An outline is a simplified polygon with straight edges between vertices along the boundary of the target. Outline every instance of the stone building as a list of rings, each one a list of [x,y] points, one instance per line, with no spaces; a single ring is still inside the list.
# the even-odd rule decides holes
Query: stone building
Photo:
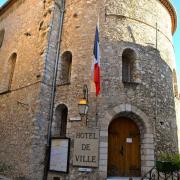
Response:
[[[0,154],[1,166],[5,167],[3,173],[9,177],[34,180],[47,179],[52,180],[65,179],[69,180],[78,179],[100,180],[115,176],[142,176],[154,166],[156,160],[161,153],[178,153],[176,116],[179,112],[175,111],[175,97],[177,108],[179,103],[179,98],[177,84],[175,76],[175,61],[172,36],[176,29],[177,19],[174,8],[169,0],[10,0],[0,8],[0,129]],[[94,85],[92,81],[92,66],[95,29],[99,18],[101,62],[101,90],[100,95],[96,97]],[[88,99],[88,116],[79,116],[78,102],[83,96],[83,86],[86,100]],[[58,158],[55,153],[60,153]]]

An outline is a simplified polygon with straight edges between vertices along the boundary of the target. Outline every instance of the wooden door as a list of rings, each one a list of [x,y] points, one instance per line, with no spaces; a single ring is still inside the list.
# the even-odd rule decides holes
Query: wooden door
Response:
[[[140,158],[140,134],[139,130],[137,126],[132,120],[125,118],[118,118],[120,119],[113,120],[109,127],[108,134],[109,132],[108,141],[108,176],[140,176],[141,169]]]

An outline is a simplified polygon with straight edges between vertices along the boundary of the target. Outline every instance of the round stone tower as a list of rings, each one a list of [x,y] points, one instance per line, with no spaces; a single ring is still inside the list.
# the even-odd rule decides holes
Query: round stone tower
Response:
[[[177,131],[173,87],[173,71],[175,68],[175,58],[172,40],[172,36],[176,29],[176,13],[171,3],[167,0],[86,0],[78,0],[78,2],[67,0],[64,19],[62,40],[61,47],[61,60],[59,64],[55,104],[56,112],[62,105],[68,110],[66,136],[71,139],[70,154],[69,174],[62,176],[67,176],[71,179],[76,179],[84,176],[84,171],[90,171],[85,175],[90,179],[103,179],[113,176],[141,176],[148,172],[154,165],[156,159],[161,152],[170,153],[178,152],[177,139]],[[89,166],[85,164],[78,165],[73,162],[77,151],[75,142],[77,137],[75,132],[84,131],[88,128],[92,131],[99,131],[98,162],[96,167],[90,165],[90,169],[79,169],[79,167],[84,167]],[[91,75],[95,29],[99,18],[99,28],[101,59],[100,65],[101,69],[101,90],[100,95],[96,97]],[[80,122],[77,117],[79,113],[77,104],[82,95],[82,86],[87,83],[89,99],[89,105],[88,120],[83,117]],[[63,60],[68,60],[68,64]],[[64,81],[63,76],[67,76]]]
[[[177,152],[177,131],[174,101],[173,85],[172,81],[173,77],[172,73],[175,68],[175,60],[172,39],[172,35],[176,28],[176,15],[172,4],[166,0],[132,0],[128,1],[118,0],[109,0],[104,3],[104,8],[105,14],[101,13],[100,39],[102,52],[101,63],[102,93],[100,98],[99,119],[101,125],[108,134],[106,139],[108,150],[107,160],[108,176],[126,176],[134,173],[134,175],[143,174],[154,165],[154,161],[160,153],[164,152],[168,153]],[[128,149],[134,148],[133,143],[138,143],[135,136],[131,131],[130,125],[123,125],[124,119],[132,120],[138,127],[140,135],[140,162],[137,160],[129,160],[131,153],[137,154]],[[117,145],[126,154],[120,155],[119,161],[127,161],[119,166],[117,160],[113,160],[113,155],[116,154],[114,149]],[[118,140],[114,143],[116,136],[112,134],[119,133],[118,138],[125,138],[122,140]],[[133,161],[137,161],[142,169],[138,173],[138,165],[133,164]],[[113,130],[114,126],[119,126],[119,130]],[[123,128],[129,129],[127,133]],[[128,138],[133,141],[128,143]],[[122,123],[116,124],[122,119]],[[124,137],[120,132],[122,129]]]

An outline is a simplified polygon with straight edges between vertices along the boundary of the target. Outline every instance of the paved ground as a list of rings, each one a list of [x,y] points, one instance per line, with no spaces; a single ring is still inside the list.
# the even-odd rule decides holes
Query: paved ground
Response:
[[[12,180],[10,179],[5,177],[0,175],[0,180]]]
[[[107,180],[129,180],[129,177],[108,177]],[[141,178],[139,177],[132,177],[132,179],[130,180],[141,180]]]

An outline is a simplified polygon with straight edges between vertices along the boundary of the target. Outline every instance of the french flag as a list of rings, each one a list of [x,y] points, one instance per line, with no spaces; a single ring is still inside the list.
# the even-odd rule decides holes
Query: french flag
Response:
[[[97,24],[96,28],[95,37],[94,45],[93,56],[94,54],[93,68],[94,72],[93,73],[95,86],[96,88],[96,95],[97,97],[100,93],[100,53],[99,38],[99,27]]]

